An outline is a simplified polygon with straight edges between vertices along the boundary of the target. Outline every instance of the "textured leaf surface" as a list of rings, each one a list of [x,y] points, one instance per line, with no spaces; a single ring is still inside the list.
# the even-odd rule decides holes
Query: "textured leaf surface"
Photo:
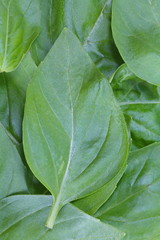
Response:
[[[0,72],[8,72],[12,71],[17,67],[25,53],[27,52],[30,46],[35,39],[38,35],[40,31],[40,14],[39,1],[37,0],[31,1],[33,0],[0,0],[0,58]]]
[[[149,240],[153,239],[157,240],[160,239],[160,218],[159,214],[160,210],[160,203],[159,199],[160,193],[160,145],[159,143],[155,143],[139,150],[131,152],[128,163],[128,167],[118,186],[118,187],[112,196],[106,204],[100,209],[99,213],[100,219],[108,223],[113,225],[122,230],[126,232],[126,237],[125,235],[124,240]]]
[[[57,0],[41,0],[41,19],[42,31],[39,36],[36,40],[33,45],[32,52],[34,58],[37,64],[38,64],[43,60],[57,38],[65,25],[72,30],[78,37],[81,41],[86,51],[88,52],[92,59],[100,69],[107,77],[111,75],[120,64],[122,61],[113,41],[111,30],[110,17],[111,19],[111,6],[112,0],[80,0],[82,1],[76,0],[72,1],[64,0],[61,1]]]
[[[24,106],[26,94],[26,90],[29,82],[32,78],[35,70],[37,68],[34,62],[29,54],[23,59],[23,60],[19,66],[16,70],[10,73],[0,73],[0,100],[1,98],[0,105],[0,120],[6,129],[10,132],[11,136],[15,143],[20,143],[22,139],[22,122],[24,110]]]
[[[0,150],[0,198],[2,198],[9,195],[22,192],[28,192],[27,188],[26,177],[26,170],[23,164],[22,163],[19,155],[16,148],[7,135],[7,133],[3,126],[0,123],[0,141],[1,145]]]
[[[14,196],[6,198],[0,201],[1,216],[0,217],[0,239],[3,240],[10,239],[15,240],[19,239],[28,240],[32,239],[33,240],[63,240],[94,240],[92,239],[99,240],[121,240],[124,234],[111,226],[103,223],[96,219],[84,213],[71,205],[65,206],[58,217],[55,225],[53,229],[49,230],[44,226],[45,222],[44,221],[49,211],[50,207],[52,203],[52,198],[49,196],[27,195],[29,196]]]
[[[40,66],[34,79],[29,86],[26,103],[24,123],[24,145],[26,157],[30,167],[39,180],[45,185],[54,196],[56,200],[53,209],[55,216],[63,205],[73,200],[87,196],[96,191],[114,178],[125,164],[128,151],[128,138],[125,123],[122,113],[117,105],[110,87],[103,75],[97,69],[83,49],[79,41],[69,30],[65,29],[47,56],[45,60]]]
[[[140,148],[160,140],[160,88],[156,86],[150,84],[136,77],[128,68],[124,63],[115,73],[111,84],[115,95],[123,111],[126,115],[131,117],[129,124],[132,139],[133,143],[133,147],[137,147]]]
[[[120,0],[113,0],[113,19],[112,23],[113,33],[114,39],[119,50],[124,60],[132,71],[139,77],[153,84],[160,85],[160,28],[160,1],[158,0]]]

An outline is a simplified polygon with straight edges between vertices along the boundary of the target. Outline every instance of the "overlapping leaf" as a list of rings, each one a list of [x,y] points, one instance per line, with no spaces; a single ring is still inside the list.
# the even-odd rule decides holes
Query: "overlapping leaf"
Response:
[[[28,191],[26,175],[26,170],[23,164],[22,163],[19,155],[16,148],[7,135],[7,133],[3,126],[0,123],[0,141],[1,145],[0,150],[0,199],[9,195],[19,193],[27,193]]]
[[[22,140],[22,122],[24,110],[24,106],[26,94],[26,90],[29,82],[32,78],[35,70],[36,70],[36,66],[30,55],[28,54],[21,63],[17,69],[17,70],[10,73],[1,73],[0,76],[0,100],[1,98],[0,105],[0,120],[1,122],[4,126],[10,133],[11,138],[13,139],[15,143],[19,144]]]
[[[40,15],[39,0],[33,0],[35,1],[29,0],[0,0],[0,58],[0,72],[8,72],[12,71],[17,67],[24,55],[28,50],[30,46],[35,39],[38,35],[40,31]]]
[[[38,240],[42,239],[51,240],[73,240],[71,239],[78,240],[84,239],[91,240],[100,240],[118,240],[123,239],[124,233],[109,225],[105,224],[94,218],[84,213],[71,205],[65,206],[58,217],[55,225],[52,230],[48,230],[44,225],[45,224],[44,219],[46,218],[52,203],[52,200],[50,196],[41,196],[35,195],[29,196],[14,196],[6,198],[0,201],[1,216],[0,219],[0,239],[3,240],[10,239],[15,240],[19,239],[28,240]]]
[[[132,71],[139,77],[153,84],[160,85],[160,28],[160,1],[158,0],[120,0],[113,0],[113,17],[112,26],[114,39],[119,50],[124,60]]]
[[[26,157],[30,167],[39,180],[48,188],[55,198],[55,202],[51,218],[53,221],[61,207],[68,202],[87,196],[93,193],[115,178],[115,185],[112,181],[113,190],[118,180],[115,177],[126,163],[126,159],[128,151],[128,137],[124,120],[121,112],[115,101],[111,88],[104,77],[97,69],[83,49],[79,41],[69,30],[65,29],[60,36],[43,63],[39,66],[35,79],[31,83],[28,88],[24,122],[24,144]]]
[[[123,111],[126,115],[131,117],[129,124],[132,139],[134,147],[138,147],[139,148],[155,142],[160,140],[160,88],[156,86],[150,84],[136,77],[128,68],[124,63],[116,72],[113,77],[111,85],[113,89],[115,95]]]
[[[110,76],[120,64],[122,61],[120,57],[113,41],[111,30],[110,20],[111,16],[111,6],[112,0],[76,0],[72,1],[64,0],[61,1],[57,0],[41,0],[41,17],[42,31],[40,35],[34,43],[32,49],[32,54],[37,64],[38,64],[43,60],[57,38],[61,32],[64,26],[66,26],[72,30],[72,32],[76,34],[81,41],[85,49],[99,68],[106,76]]]
[[[160,235],[160,218],[159,214],[160,210],[160,203],[159,199],[160,193],[160,143],[155,143],[139,150],[131,152],[128,163],[128,167],[118,186],[118,187],[112,196],[106,204],[101,208],[97,214],[100,218],[102,220],[113,225],[126,232],[126,237],[125,235],[124,240],[144,240],[159,239]]]

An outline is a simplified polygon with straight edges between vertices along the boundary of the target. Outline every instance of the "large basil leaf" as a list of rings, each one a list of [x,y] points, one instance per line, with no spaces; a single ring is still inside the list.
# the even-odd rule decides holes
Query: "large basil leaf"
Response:
[[[160,239],[160,219],[159,215],[160,209],[160,143],[155,143],[139,150],[131,152],[128,163],[128,167],[126,172],[122,178],[119,184],[117,189],[114,193],[110,199],[100,210],[97,214],[97,216],[99,215],[101,220],[113,225],[126,232],[126,237],[125,235],[124,240],[143,240]]]
[[[32,239],[33,240],[47,239],[48,240],[72,240],[70,239],[79,240],[83,239],[92,240],[92,239],[99,240],[121,240],[124,234],[113,227],[109,225],[105,224],[94,218],[84,213],[71,205],[65,206],[62,210],[56,221],[54,228],[52,230],[48,230],[44,225],[45,224],[44,220],[49,212],[50,207],[52,203],[52,198],[49,196],[27,195],[29,196],[14,196],[6,198],[0,201],[1,216],[0,217],[0,239],[3,240],[10,239],[15,240],[19,239],[28,240]]]
[[[128,68],[124,63],[115,73],[111,84],[115,95],[120,104],[123,111],[126,115],[131,117],[129,124],[133,143],[133,147],[139,148],[155,142],[156,141],[160,141],[160,120],[159,122],[160,116],[160,88],[156,86],[150,84],[136,77]]]
[[[0,121],[9,132],[11,137],[16,144],[18,144],[21,142],[22,134],[22,123],[24,108],[25,99],[26,95],[26,90],[29,82],[32,78],[35,70],[36,70],[36,66],[30,55],[28,53],[19,66],[16,70],[10,73],[1,73],[0,76],[0,100],[1,98],[0,105]]]
[[[0,187],[0,198],[2,198],[11,194],[13,194],[23,192],[28,192],[28,190],[26,180],[26,170],[23,164],[22,163],[16,148],[7,135],[7,133],[3,126],[0,123],[0,140],[1,144],[0,151]]]
[[[0,72],[8,72],[13,71],[17,67],[25,53],[27,52],[30,46],[35,39],[38,35],[40,31],[40,15],[39,0],[0,0],[0,58]]]
[[[160,85],[160,29],[159,24],[160,26],[160,1],[158,0],[120,0],[113,0],[113,16],[112,23],[113,33],[114,39],[119,50],[124,60],[132,71],[138,76],[143,79],[153,84]]]
[[[65,29],[60,36],[47,56],[45,60],[38,69],[34,80],[29,86],[27,94],[24,123],[24,142],[25,154],[29,165],[37,178],[43,183],[56,199],[51,214],[51,221],[48,226],[52,225],[57,214],[63,205],[71,201],[87,196],[96,191],[114,178],[119,172],[123,165],[125,165],[128,152],[128,137],[123,115],[116,103],[111,89],[105,78],[97,69],[81,46],[80,42],[69,30]]]
[[[111,19],[111,6],[112,0],[80,0],[82,1],[76,0],[72,1],[64,0],[61,1],[57,0],[41,0],[41,16],[42,32],[36,40],[33,45],[32,52],[34,58],[37,64],[38,64],[43,60],[62,30],[65,25],[72,30],[79,38],[83,44],[84,48],[88,52],[92,59],[104,74],[107,76],[111,75],[122,61],[113,41],[111,30],[110,17]]]

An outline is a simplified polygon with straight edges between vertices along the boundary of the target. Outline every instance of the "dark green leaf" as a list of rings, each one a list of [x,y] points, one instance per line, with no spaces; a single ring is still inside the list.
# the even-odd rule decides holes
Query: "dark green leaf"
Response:
[[[27,195],[29,196],[14,196],[6,198],[0,201],[1,216],[0,217],[0,239],[3,240],[10,239],[15,240],[19,239],[28,240],[69,240],[100,240],[121,240],[124,234],[111,226],[103,223],[96,219],[84,213],[71,205],[65,206],[61,211],[52,230],[47,229],[44,225],[45,224],[44,220],[47,216],[52,202],[51,196]]]
[[[104,77],[97,69],[81,46],[80,42],[69,30],[65,29],[47,56],[45,60],[40,66],[34,79],[29,86],[27,94],[24,123],[24,144],[26,157],[29,165],[35,175],[47,188],[52,193],[56,200],[52,210],[51,218],[53,221],[62,206],[71,201],[90,195],[111,181],[119,172],[125,164],[128,151],[128,137],[125,122],[122,113],[117,105],[110,87],[108,83]],[[117,181],[112,185],[114,190]]]
[[[64,0],[61,1],[57,0],[41,0],[41,17],[42,31],[40,35],[34,43],[32,50],[32,54],[37,64],[38,64],[43,60],[62,30],[65,25],[72,30],[78,37],[81,41],[86,51],[88,52],[92,59],[100,69],[107,77],[111,75],[122,62],[114,43],[112,37],[110,20],[111,16],[111,6],[112,0],[76,0],[72,1]]]
[[[24,108],[25,99],[26,95],[26,90],[29,82],[33,76],[34,73],[36,69],[36,66],[32,59],[30,55],[28,54],[21,63],[17,69],[17,70],[10,73],[1,73],[0,76],[0,100],[1,98],[0,105],[0,121],[9,132],[11,137],[13,141],[17,144],[21,142],[22,134],[22,123]]]
[[[97,214],[97,216],[100,216],[100,219],[126,232],[126,237],[125,235],[124,240],[149,240],[153,239],[156,240],[160,239],[160,218],[159,214],[160,210],[160,143],[155,143],[139,150],[131,152],[128,163],[128,167],[126,172],[122,178],[119,184],[117,189],[107,203],[101,208]]]
[[[114,39],[119,50],[124,60],[132,71],[139,77],[153,84],[160,85],[160,22],[160,0],[113,0],[113,19],[112,23],[113,33]]]
[[[131,117],[131,121],[129,123],[132,138],[134,147],[139,147],[137,148],[143,147],[156,141],[160,141],[160,88],[150,84],[138,78],[129,70],[124,63],[116,72],[112,80],[112,87],[115,95],[122,109],[125,114]]]

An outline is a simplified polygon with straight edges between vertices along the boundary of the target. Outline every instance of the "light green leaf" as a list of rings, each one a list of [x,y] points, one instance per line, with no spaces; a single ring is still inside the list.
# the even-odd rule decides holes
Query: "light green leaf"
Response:
[[[119,184],[117,189],[107,203],[101,208],[97,214],[100,218],[102,220],[126,232],[126,237],[125,235],[124,240],[152,240],[150,239],[158,240],[160,237],[160,218],[159,214],[160,210],[160,159],[160,143],[155,143],[139,150],[131,152],[128,163],[128,167],[126,171]]]
[[[160,88],[156,86],[150,84],[136,77],[128,68],[124,63],[115,73],[111,84],[115,95],[122,109],[125,114],[131,117],[131,121],[129,123],[133,145],[133,147],[140,148],[155,142],[156,141],[160,141],[160,120],[159,122],[160,116]]]
[[[139,77],[153,84],[160,85],[160,28],[160,1],[158,0],[120,0],[113,0],[113,14],[112,23],[113,33],[114,39],[119,50],[124,60],[132,71]]]
[[[22,163],[19,155],[16,148],[7,135],[7,133],[3,126],[0,123],[0,140],[1,144],[0,151],[0,199],[4,197],[12,194],[25,192],[26,194],[28,191],[26,177],[26,170],[23,164]]]
[[[112,0],[80,0],[82,1],[76,0],[72,1],[64,0],[61,1],[57,0],[41,0],[41,19],[42,31],[39,36],[34,43],[32,49],[32,54],[37,64],[38,64],[43,60],[57,38],[61,32],[64,26],[66,26],[72,30],[78,37],[81,41],[85,49],[89,54],[98,67],[107,77],[111,75],[122,62],[122,60],[117,50],[113,41],[111,30],[111,25],[110,21],[111,17],[111,6]]]
[[[29,166],[36,176],[47,188],[55,198],[55,203],[53,207],[48,225],[49,227],[53,225],[54,220],[62,206],[71,201],[90,195],[109,182],[118,174],[121,168],[125,165],[128,152],[128,137],[125,122],[122,113],[117,105],[110,87],[103,75],[99,72],[89,57],[83,49],[79,41],[69,30],[65,29],[60,36],[47,56],[45,60],[40,66],[34,79],[29,86],[27,94],[24,122],[24,143],[25,153]]]
[[[26,95],[26,91],[28,84],[32,78],[35,71],[37,67],[36,66],[29,53],[26,56],[17,69],[17,70],[10,73],[0,73],[0,100],[1,98],[0,105],[0,121],[9,132],[12,139],[15,143],[15,144],[19,144],[21,142],[22,138],[22,122],[24,110],[24,106]]]
[[[54,227],[52,230],[48,230],[44,225],[44,219],[46,218],[52,203],[52,198],[49,196],[27,195],[29,196],[14,196],[6,198],[0,201],[1,216],[0,219],[0,239],[3,240],[10,239],[15,240],[19,239],[28,240],[41,240],[39,239],[48,240],[86,240],[100,240],[118,240],[123,239],[124,233],[119,231],[113,227],[109,225],[105,224],[94,218],[84,213],[75,207],[69,204],[63,208],[57,219]]]
[[[8,72],[12,71],[17,67],[24,55],[28,50],[35,39],[38,35],[40,31],[40,15],[39,0],[0,0],[0,39],[0,72]]]

